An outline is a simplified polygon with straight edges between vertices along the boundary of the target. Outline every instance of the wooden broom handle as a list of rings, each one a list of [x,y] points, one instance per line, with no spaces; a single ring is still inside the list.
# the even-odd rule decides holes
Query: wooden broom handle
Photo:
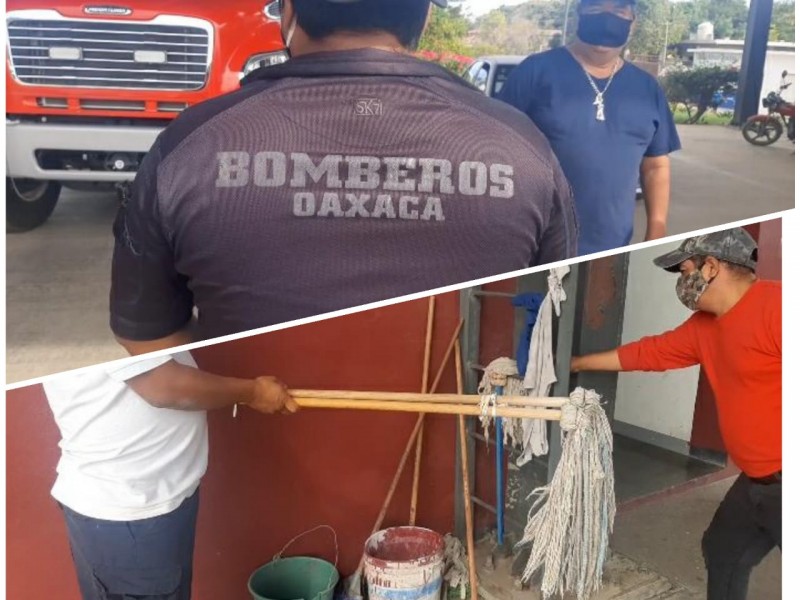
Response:
[[[422,423],[422,415],[420,415],[413,429],[403,453],[377,518],[370,533],[374,534],[381,528],[405,466],[410,454]],[[351,586],[360,585],[361,575],[365,562],[365,555],[362,553],[357,569],[351,581]],[[360,597],[360,589],[350,589],[347,594],[351,597]]]
[[[366,391],[324,390],[311,390],[295,389],[288,392],[294,397],[313,399],[333,399],[363,401],[384,401],[417,402],[427,404],[443,403],[448,404],[461,404],[477,406],[482,396],[477,395],[455,394],[421,394],[401,392]],[[542,408],[560,408],[566,402],[567,398],[549,397],[540,398],[523,396],[502,396],[497,398],[501,405]]]
[[[420,413],[409,438],[406,447],[399,463],[379,514],[373,527],[372,534],[376,533],[381,527],[395,492],[403,471],[424,419],[424,413]],[[435,391],[445,365],[449,359],[464,323],[464,319],[461,319],[451,342],[442,360],[439,372],[429,390]],[[365,562],[363,552],[356,571],[351,580],[351,587],[359,585]],[[360,596],[360,589],[349,589],[349,596]]]
[[[386,401],[376,400],[353,400],[334,398],[310,398],[299,396],[292,396],[300,408],[337,409],[362,410],[421,413],[420,420],[427,414],[443,414],[473,416],[480,416],[484,413],[478,405],[460,404]],[[561,420],[561,411],[555,408],[525,407],[509,407],[499,406],[490,412],[490,416],[514,418],[541,419],[553,421]]]
[[[467,433],[466,418],[463,414],[458,416],[461,460],[462,489],[465,515],[467,552],[469,572],[470,594],[471,600],[478,600],[478,584],[474,540],[474,529],[472,503],[469,472],[467,461]],[[462,358],[460,340],[455,345],[455,362],[457,386],[457,391],[461,394],[463,390]]]
[[[421,467],[422,441],[423,441],[425,412],[420,411],[420,429],[417,435],[417,449],[415,459],[414,477],[412,485],[412,489],[411,508],[410,512],[412,519],[409,524],[414,525],[416,520],[419,483],[419,475]],[[463,317],[459,322],[448,344],[445,354],[440,363],[439,368],[428,391],[432,393],[437,389],[444,371],[449,361],[464,324]]]
[[[428,384],[430,368],[430,362],[432,346],[432,341],[435,307],[435,296],[429,297],[427,319],[425,345],[423,363],[423,368],[422,379],[420,389],[421,393],[428,392]]]
[[[410,508],[409,525],[414,526],[416,523],[416,517],[418,501],[420,472],[421,468],[422,445],[424,437],[424,419],[423,417],[416,441],[416,449]],[[421,387],[420,392],[424,393],[428,391],[428,382],[430,366],[430,359],[434,318],[435,302],[435,296],[429,296],[423,368]]]

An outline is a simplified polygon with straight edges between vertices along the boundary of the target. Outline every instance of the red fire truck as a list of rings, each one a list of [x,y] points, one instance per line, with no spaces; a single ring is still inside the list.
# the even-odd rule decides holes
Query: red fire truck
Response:
[[[161,130],[186,107],[238,88],[241,76],[258,67],[283,62],[287,58],[280,33],[278,2],[267,0],[133,0],[119,4],[32,0],[8,0],[6,18],[7,41],[7,231],[27,231],[45,222],[52,213],[62,188],[94,189],[124,185],[133,179],[139,164]]]

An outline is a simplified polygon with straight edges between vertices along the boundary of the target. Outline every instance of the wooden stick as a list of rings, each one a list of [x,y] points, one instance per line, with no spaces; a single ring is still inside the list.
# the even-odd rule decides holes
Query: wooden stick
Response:
[[[419,474],[421,467],[421,457],[422,443],[424,431],[424,423],[425,413],[420,411],[419,421],[421,423],[417,441],[417,452],[415,458],[414,480],[412,486],[411,511],[415,521],[416,514],[417,498],[419,483]],[[433,382],[428,391],[432,393],[437,389],[445,368],[449,360],[464,323],[464,319],[461,319],[449,343]]]
[[[338,409],[409,412],[421,413],[420,419],[426,414],[443,414],[480,416],[484,413],[478,405],[437,403],[385,401],[375,400],[352,400],[336,398],[309,398],[297,396],[292,396],[298,405],[303,408]],[[524,408],[498,406],[490,412],[492,416],[501,417],[542,419],[556,421],[561,419],[561,411],[553,408],[542,408],[536,407]]]
[[[470,592],[471,600],[478,600],[478,585],[474,541],[474,529],[470,483],[469,473],[467,461],[467,435],[466,418],[463,414],[458,416],[459,423],[461,464],[462,486],[465,515],[467,552],[469,572]],[[459,340],[455,347],[455,360],[457,387],[458,393],[463,394],[463,380],[461,346]]]
[[[324,390],[298,390],[290,390],[290,395],[298,397],[311,398],[384,401],[417,402],[429,404],[434,403],[461,404],[477,406],[481,400],[481,395],[451,394],[421,394],[401,392],[366,391]],[[560,408],[566,402],[566,398],[551,397],[503,396],[497,398],[501,404],[511,406],[546,408]]]
[[[433,394],[438,387],[440,381],[446,366],[449,361],[464,324],[464,319],[461,319],[458,324],[448,344],[446,351],[433,382],[428,391],[429,393]]]
[[[413,429],[403,453],[377,518],[373,526],[371,534],[375,534],[380,529],[382,525],[394,495],[403,471],[412,449],[421,425],[421,419],[418,419]],[[361,597],[361,574],[363,570],[365,560],[362,552],[362,556],[357,569],[351,580],[348,595],[351,598],[357,598]]]
[[[396,489],[404,467],[410,454],[416,434],[419,432],[420,423],[418,421],[414,428],[405,448],[388,493],[380,512],[373,527],[373,533],[377,532],[382,524],[388,510],[389,505]]]
[[[424,357],[422,379],[420,389],[421,393],[426,393],[428,390],[428,383],[430,367],[430,362],[432,346],[432,341],[435,307],[435,296],[430,296],[428,306]]]
[[[396,470],[394,477],[378,517],[373,527],[372,534],[376,533],[381,527],[386,514],[411,451],[424,419],[424,414],[420,413],[408,440],[407,445]],[[428,390],[434,392],[437,387],[446,362],[450,359],[456,341],[465,321],[461,319],[452,340],[442,360],[439,372]],[[360,597],[361,573],[363,572],[365,559],[363,553],[356,571],[352,577],[348,595],[352,597]]]
[[[416,522],[419,488],[419,483],[421,464],[422,447],[424,436],[424,418],[423,418],[417,438],[414,470],[409,521],[409,525],[414,526]],[[421,393],[425,393],[427,390],[432,339],[432,334],[434,318],[435,296],[430,296],[428,306],[428,314],[426,330],[425,347],[421,388]]]

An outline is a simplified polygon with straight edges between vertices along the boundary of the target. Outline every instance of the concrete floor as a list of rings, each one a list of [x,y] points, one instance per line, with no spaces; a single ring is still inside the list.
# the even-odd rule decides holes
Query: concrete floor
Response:
[[[690,594],[687,598],[705,598],[706,574],[700,544],[702,536],[718,506],[734,479],[727,479],[625,511],[618,515],[611,544],[614,551],[634,559],[643,566],[653,570],[686,588]],[[782,565],[780,552],[775,550],[753,571],[748,598],[755,600],[777,600],[781,598]]]
[[[107,324],[108,284],[112,243],[111,226],[116,208],[114,195],[83,194],[67,190],[49,222],[35,231],[7,236],[7,382],[14,382],[115,359],[125,355],[110,336]],[[783,141],[770,148],[756,148],[744,142],[736,130],[718,127],[679,127],[685,150],[675,155],[673,165],[673,198],[669,229],[672,234],[783,210],[794,206],[794,147]],[[644,208],[638,207],[636,241],[641,241],[644,229]]]
[[[669,215],[668,234],[675,235],[738,220],[746,219],[794,208],[795,157],[793,144],[784,137],[772,146],[764,148],[746,144],[737,128],[714,126],[678,126],[683,148],[672,156],[672,198]],[[644,202],[638,202],[633,243],[642,241],[646,224]]]
[[[727,479],[653,502],[618,514],[611,543],[611,552],[604,569],[604,588],[593,596],[591,600],[705,600],[706,573],[700,549],[701,537],[733,479]],[[541,600],[541,594],[534,583],[530,589],[523,589],[511,574],[511,559],[497,557],[492,561],[487,560],[495,547],[491,540],[484,539],[478,546],[477,558],[481,595],[486,600]],[[781,598],[781,555],[776,549],[753,572],[748,597],[753,600],[777,600]],[[564,600],[575,600],[570,594]]]
[[[9,383],[120,358],[127,355],[114,340],[108,326],[108,303],[110,266],[113,243],[111,227],[118,204],[114,194],[81,193],[65,190],[52,218],[41,228],[27,233],[7,235],[7,359],[7,379]]]
[[[692,480],[705,477],[722,470],[722,467],[622,436],[615,434],[613,456],[615,467],[615,491],[618,503],[639,499],[662,491],[680,486]]]
[[[592,595],[590,600],[681,600],[694,599],[688,590],[651,569],[644,567],[633,560],[612,551],[605,563],[603,577],[603,587],[596,593]],[[543,600],[543,596],[536,581],[524,586],[511,574],[511,558],[496,555],[490,559],[494,548],[491,540],[483,539],[476,547],[477,573],[479,585],[479,597],[483,600]],[[458,596],[456,590],[451,590],[447,596],[448,600],[455,600]],[[564,596],[562,600],[576,600],[576,595],[569,593]],[[555,598],[562,599],[558,594]]]

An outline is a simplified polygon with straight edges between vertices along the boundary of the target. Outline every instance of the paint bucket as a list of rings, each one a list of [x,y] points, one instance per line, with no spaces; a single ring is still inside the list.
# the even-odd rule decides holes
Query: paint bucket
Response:
[[[417,527],[395,527],[378,532],[369,538],[365,545],[365,574],[370,600],[438,600],[441,592],[444,563],[444,540],[441,535],[431,530]]]
[[[320,526],[294,538],[268,563],[255,570],[249,578],[248,589],[254,600],[332,600],[335,588],[340,578],[337,570],[338,558],[338,546],[335,531],[327,526]],[[283,552],[297,539],[321,528],[328,528],[333,532],[336,549],[335,564],[318,558],[308,557],[282,557]]]

